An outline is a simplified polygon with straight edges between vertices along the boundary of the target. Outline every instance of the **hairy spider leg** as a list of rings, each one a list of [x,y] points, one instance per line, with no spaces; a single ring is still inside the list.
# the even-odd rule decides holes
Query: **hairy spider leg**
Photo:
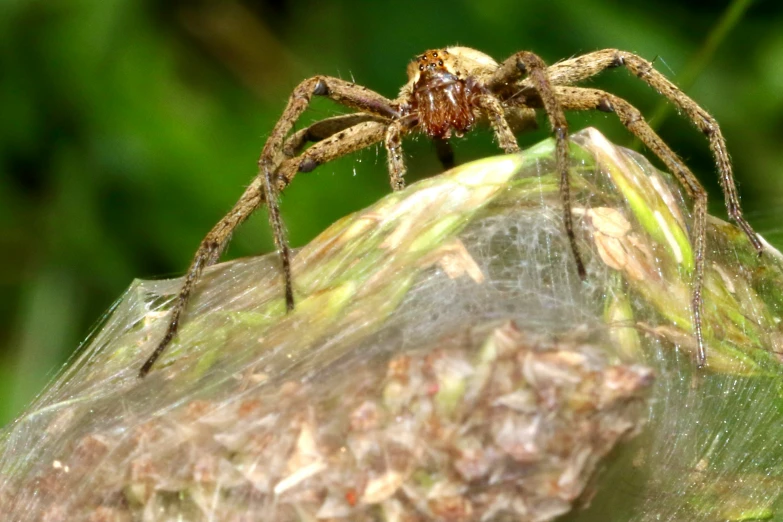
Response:
[[[287,158],[293,157],[301,153],[305,146],[309,143],[315,143],[328,138],[357,124],[369,121],[390,122],[387,118],[380,117],[375,115],[362,113],[352,113],[327,118],[316,122],[291,134],[286,140],[282,148],[283,152]]]
[[[487,114],[492,127],[501,149],[507,154],[520,152],[520,149],[515,136],[508,123],[501,103],[495,96],[487,93],[479,96],[477,103],[480,108]]]
[[[404,175],[406,170],[402,148],[402,137],[406,131],[406,126],[404,122],[400,120],[395,120],[387,127],[384,140],[384,144],[387,151],[387,163],[391,186],[394,191],[398,191],[404,189]]]
[[[155,362],[161,355],[177,333],[181,317],[196,283],[200,280],[203,270],[216,262],[227,244],[234,229],[250,216],[263,202],[262,178],[256,177],[247,188],[230,212],[226,215],[213,227],[200,244],[186,274],[181,288],[174,302],[166,331],[162,339],[140,369],[139,376],[144,377],[150,370]]]
[[[568,85],[590,78],[607,69],[623,66],[675,105],[708,139],[715,161],[724,195],[728,215],[743,231],[759,255],[763,252],[763,246],[757,234],[743,216],[726,144],[718,123],[713,117],[663,75],[653,67],[651,63],[635,54],[615,49],[605,49],[570,59],[551,66],[548,70],[549,77],[553,84]]]
[[[276,188],[280,191],[284,189],[298,172],[306,173],[312,170],[317,166],[328,162],[350,153],[356,152],[384,140],[388,123],[373,121],[367,121],[355,125],[320,141],[304,151],[300,156],[287,159],[282,162],[277,172],[278,183]]]
[[[662,161],[670,172],[678,179],[694,202],[694,211],[693,224],[695,240],[695,262],[692,287],[691,309],[693,316],[694,331],[697,341],[697,365],[702,368],[707,361],[702,328],[703,301],[702,297],[706,241],[707,194],[695,176],[678,156],[655,132],[644,119],[640,111],[628,102],[619,97],[601,90],[588,88],[556,86],[555,92],[565,110],[595,110],[614,113],[625,127]]]
[[[587,277],[584,263],[579,252],[573,227],[572,206],[570,190],[569,167],[568,124],[563,110],[553,89],[554,80],[549,77],[548,68],[541,58],[533,53],[526,51],[521,51],[504,61],[490,79],[488,83],[490,88],[514,82],[526,75],[541,100],[556,139],[555,152],[556,168],[559,174],[559,190],[562,202],[564,226],[569,243],[579,276],[583,280]]]
[[[291,310],[294,306],[290,252],[277,201],[278,186],[277,170],[284,156],[283,152],[284,140],[299,117],[307,107],[313,95],[322,95],[348,107],[389,119],[398,117],[399,111],[392,101],[368,89],[331,77],[317,76],[302,82],[295,88],[281,117],[266,142],[259,160],[259,172],[229,213],[216,224],[201,243],[188,270],[182,287],[175,301],[165,334],[156,348],[141,368],[138,376],[144,377],[176,335],[181,317],[193,290],[205,268],[215,263],[227,244],[235,228],[247,219],[262,203],[266,202],[276,245],[281,259],[287,309]],[[298,171],[309,172],[317,166],[313,158],[317,159],[315,153],[298,164]],[[317,143],[308,150],[321,148],[321,143]]]
[[[605,49],[567,60],[551,66],[548,71],[553,83],[567,85],[587,79],[607,69],[623,66],[675,105],[708,139],[715,161],[729,217],[741,228],[759,255],[763,252],[763,246],[756,233],[743,216],[726,145],[717,121],[648,62],[637,55],[615,49]],[[698,366],[703,366],[706,360],[701,327],[701,290],[706,249],[706,223],[700,231],[696,222],[694,231],[697,254],[693,299],[699,301],[699,306],[693,305],[695,331],[699,346],[697,358]],[[693,185],[680,180],[694,199],[694,214],[698,213],[696,206],[699,200],[708,198],[706,192],[700,184]],[[700,244],[702,251],[701,260],[698,253]]]
[[[283,146],[283,152],[286,157],[293,157],[301,152],[305,145],[321,141],[362,122],[384,122],[387,126],[392,120],[375,115],[369,114],[356,113],[331,117],[317,122],[290,135],[286,140]],[[434,138],[432,139],[437,157],[444,170],[449,170],[455,166],[454,153],[448,139]],[[407,133],[415,125],[415,120],[411,119],[409,126],[405,129]]]
[[[207,235],[201,244],[188,271],[173,308],[166,333],[156,349],[146,361],[140,372],[140,377],[146,375],[176,334],[181,316],[195,286],[199,280],[204,269],[216,262],[221,252],[228,242],[232,231],[264,202],[264,192],[261,186],[262,178],[256,177],[233,208]],[[384,135],[386,124],[377,122],[365,122],[345,130],[346,136],[342,138],[333,137],[322,141],[310,147],[303,156],[284,160],[279,169],[278,191],[284,189],[300,169],[300,164],[314,160],[323,163],[345,154],[345,150],[351,152],[381,141]]]
[[[326,76],[316,76],[303,81],[295,88],[281,117],[273,129],[264,146],[259,162],[259,176],[264,176],[263,184],[270,222],[276,246],[280,256],[284,280],[286,306],[289,311],[293,309],[294,302],[290,263],[290,250],[281,217],[277,195],[278,190],[274,179],[279,163],[276,162],[283,149],[284,141],[301,115],[307,108],[314,95],[325,96],[336,102],[353,109],[393,119],[399,115],[399,110],[392,101],[368,89],[340,79]],[[314,169],[317,165],[309,162],[302,170],[306,172]]]

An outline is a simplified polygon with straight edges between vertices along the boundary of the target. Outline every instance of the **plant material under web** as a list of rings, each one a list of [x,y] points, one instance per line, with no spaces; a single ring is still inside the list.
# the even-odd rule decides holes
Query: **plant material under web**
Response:
[[[759,260],[738,229],[717,220],[709,220],[710,255],[705,276],[705,332],[710,354],[706,370],[695,371],[690,361],[697,348],[688,306],[694,257],[687,233],[691,217],[676,186],[639,155],[613,146],[594,129],[574,135],[571,156],[576,232],[589,277],[583,282],[575,272],[561,222],[553,143],[549,140],[521,154],[482,160],[417,184],[335,224],[296,255],[303,298],[294,313],[286,314],[276,262],[268,257],[235,261],[210,269],[179,338],[151,378],[139,382],[132,368],[160,333],[179,281],[135,283],[85,349],[27,412],[3,433],[0,461],[0,510],[9,517],[52,520],[221,519],[310,520],[318,516],[349,520],[474,520],[493,512],[496,519],[547,520],[562,514],[577,520],[750,520],[781,514],[783,441],[779,311],[783,309],[783,266],[776,251]],[[645,426],[632,444],[617,444]],[[598,460],[614,447],[612,461]]]

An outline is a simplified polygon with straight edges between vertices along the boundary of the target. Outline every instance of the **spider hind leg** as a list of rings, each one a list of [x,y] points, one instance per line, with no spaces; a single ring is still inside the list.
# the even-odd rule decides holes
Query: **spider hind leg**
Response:
[[[555,87],[556,92],[565,110],[596,110],[615,114],[624,126],[664,163],[666,167],[679,181],[694,202],[693,218],[694,268],[690,306],[693,319],[693,328],[697,343],[697,365],[702,368],[706,362],[706,351],[703,330],[703,284],[705,265],[707,201],[707,193],[695,176],[678,156],[655,132],[644,119],[639,110],[622,98],[597,89],[574,87]]]
[[[757,234],[745,218],[741,209],[738,192],[734,178],[725,140],[717,122],[711,115],[661,73],[648,61],[635,54],[615,49],[604,49],[566,60],[549,67],[548,74],[553,83],[559,85],[569,85],[588,79],[607,69],[613,69],[621,66],[646,83],[669,101],[697,127],[706,137],[716,165],[728,215],[743,231],[754,248],[760,255],[763,251],[763,245]]]

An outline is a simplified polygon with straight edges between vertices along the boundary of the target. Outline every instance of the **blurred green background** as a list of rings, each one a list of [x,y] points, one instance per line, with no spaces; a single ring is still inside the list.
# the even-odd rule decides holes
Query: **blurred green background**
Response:
[[[0,299],[0,425],[10,420],[41,389],[133,279],[178,276],[185,270],[201,238],[235,201],[254,174],[257,157],[293,86],[315,72],[353,79],[392,98],[405,80],[406,62],[425,49],[458,43],[504,58],[517,50],[530,49],[549,62],[610,46],[632,51],[650,59],[720,120],[729,145],[749,220],[774,244],[782,245],[783,159],[783,2],[651,2],[496,0],[408,0],[373,2],[360,0],[265,2],[214,0],[200,2],[136,0],[3,0],[0,4]],[[373,148],[300,176],[285,193],[282,210],[294,245],[302,245],[337,218],[373,202],[389,191],[384,152]],[[725,215],[706,139],[673,113],[661,124],[660,133],[686,160],[712,193],[712,212]],[[604,74],[592,83],[626,97],[650,116],[660,108],[660,97],[621,68]],[[226,257],[256,255],[273,249],[264,212],[260,212],[235,235]],[[427,140],[410,138],[405,141],[410,181],[437,173],[438,164]],[[573,130],[594,124],[617,143],[630,145],[634,142],[611,114],[571,116]],[[458,162],[498,152],[488,132],[478,132],[455,143]],[[338,113],[336,106],[319,99],[302,123]],[[548,136],[544,121],[540,131],[519,137],[524,146]]]

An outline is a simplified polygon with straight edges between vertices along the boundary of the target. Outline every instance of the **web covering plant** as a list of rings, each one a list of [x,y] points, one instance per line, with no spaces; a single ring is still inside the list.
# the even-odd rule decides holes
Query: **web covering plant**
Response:
[[[705,280],[705,335],[711,351],[706,371],[695,371],[689,360],[696,349],[688,304],[694,255],[686,232],[691,219],[678,186],[639,155],[613,146],[592,128],[573,137],[571,157],[576,233],[589,275],[585,283],[575,275],[562,225],[552,141],[544,142],[522,154],[486,159],[419,183],[333,225],[296,256],[303,298],[293,313],[286,314],[276,261],[269,257],[228,262],[209,271],[179,340],[148,379],[139,382],[134,369],[148,340],[159,334],[178,282],[136,282],[71,365],[3,435],[0,456],[0,510],[11,519],[107,520],[311,520],[318,516],[354,520],[447,519],[478,520],[485,516],[547,521],[565,513],[577,520],[744,520],[781,515],[783,439],[779,345],[783,287],[783,264],[775,251],[759,260],[739,230],[715,219],[709,220],[709,255]],[[576,510],[601,458],[614,447],[616,456],[590,489],[589,507]],[[639,432],[633,445],[616,446]]]

